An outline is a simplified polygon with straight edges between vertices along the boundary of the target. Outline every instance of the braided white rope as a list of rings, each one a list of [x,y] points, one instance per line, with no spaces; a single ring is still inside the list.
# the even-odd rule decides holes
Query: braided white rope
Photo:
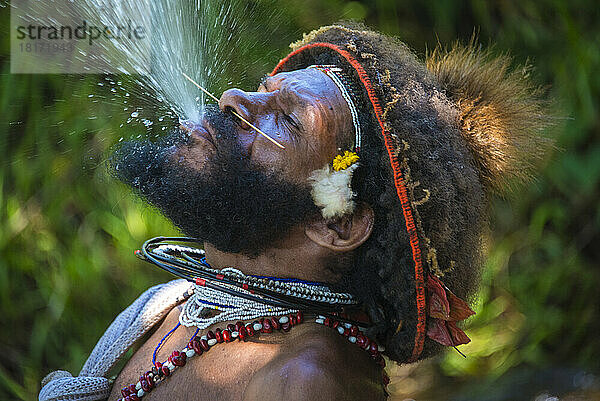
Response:
[[[109,396],[113,383],[105,377],[115,365],[137,340],[171,311],[175,306],[183,301],[183,294],[191,288],[191,284],[185,280],[175,280],[168,283],[155,286],[145,292],[116,318],[100,339],[77,377],[72,377],[69,372],[61,371],[52,372],[42,380],[42,388],[39,395],[39,401],[57,401],[62,400],[81,401],[104,400]]]

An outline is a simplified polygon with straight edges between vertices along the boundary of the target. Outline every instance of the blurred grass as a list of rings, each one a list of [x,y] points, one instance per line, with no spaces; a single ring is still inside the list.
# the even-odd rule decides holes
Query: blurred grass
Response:
[[[600,249],[600,122],[598,115],[600,92],[600,13],[595,1],[437,1],[433,2],[374,0],[361,2],[307,0],[303,2],[268,3],[249,0],[259,18],[276,4],[275,17],[262,19],[250,32],[245,57],[256,61],[245,75],[230,79],[249,88],[286,53],[288,43],[309,30],[342,18],[356,18],[386,33],[397,35],[422,56],[427,48],[459,38],[465,42],[475,31],[483,44],[494,43],[498,52],[509,50],[518,62],[532,61],[535,81],[547,87],[563,120],[557,121],[557,144],[562,149],[554,154],[537,181],[507,199],[493,199],[491,250],[482,275],[483,283],[476,314],[468,326],[472,343],[460,349],[469,356],[465,360],[454,351],[414,369],[425,369],[413,379],[404,371],[392,369],[396,394],[432,399],[529,399],[503,395],[500,383],[515,372],[565,368],[598,373],[600,356],[598,298]],[[9,70],[9,34],[5,34],[0,44],[0,264],[0,399],[36,399],[41,377],[58,367],[76,373],[100,335],[115,316],[147,287],[171,278],[134,258],[132,252],[148,237],[176,232],[165,219],[129,195],[128,191],[107,178],[101,166],[106,150],[120,138],[144,133],[143,127],[118,127],[127,117],[115,104],[90,101],[85,94],[99,92],[96,76],[10,75]],[[8,8],[0,8],[0,27],[8,27]],[[486,396],[468,392],[473,388],[485,388]],[[531,392],[545,390],[543,382]],[[277,32],[266,39],[261,32]],[[438,388],[453,389],[440,394]]]

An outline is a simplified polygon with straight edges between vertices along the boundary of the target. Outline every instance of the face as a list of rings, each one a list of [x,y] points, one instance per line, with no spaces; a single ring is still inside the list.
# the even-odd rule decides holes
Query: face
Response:
[[[284,236],[293,227],[318,216],[319,212],[312,201],[307,178],[311,172],[329,163],[338,152],[338,146],[345,146],[352,132],[350,113],[338,89],[326,74],[313,68],[275,75],[264,80],[256,92],[246,92],[236,89],[227,90],[221,97],[218,108],[208,108],[201,125],[185,124],[181,130],[158,142],[128,142],[115,151],[110,161],[114,173],[118,178],[131,186],[187,234],[209,243],[222,251],[257,254]],[[282,150],[246,124],[232,115],[230,111],[235,111],[286,148]]]
[[[310,172],[327,164],[339,153],[339,149],[348,149],[353,131],[350,112],[337,87],[325,73],[316,69],[305,69],[279,74],[263,79],[256,92],[246,92],[239,89],[231,89],[224,92],[219,102],[219,108],[224,112],[235,111],[262,131],[286,148],[281,149],[239,119],[235,118],[236,124],[235,135],[244,153],[252,161],[268,170],[276,172],[294,182],[304,183]],[[179,154],[199,168],[209,159],[211,154],[216,150],[212,143],[204,140],[207,130],[210,138],[219,134],[219,127],[205,120],[200,126],[189,126],[185,129],[202,138]]]

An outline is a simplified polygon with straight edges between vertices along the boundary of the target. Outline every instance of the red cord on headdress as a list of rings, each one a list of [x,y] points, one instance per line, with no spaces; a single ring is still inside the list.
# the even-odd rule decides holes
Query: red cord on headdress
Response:
[[[412,355],[408,362],[416,361],[422,352],[426,333],[426,306],[425,285],[419,240],[406,187],[404,183],[400,163],[394,153],[394,145],[390,135],[386,130],[382,117],[382,110],[370,80],[362,65],[347,51],[335,45],[328,43],[313,43],[301,47],[291,53],[279,62],[270,75],[276,74],[290,58],[308,49],[319,47],[331,49],[343,57],[355,70],[367,93],[382,133],[393,171],[395,185],[405,219],[406,229],[409,236],[415,272],[415,282],[417,313],[417,321],[415,339]]]

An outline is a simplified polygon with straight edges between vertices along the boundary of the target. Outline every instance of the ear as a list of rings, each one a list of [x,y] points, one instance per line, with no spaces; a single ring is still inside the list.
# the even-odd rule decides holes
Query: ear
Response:
[[[334,219],[320,219],[311,223],[305,227],[305,233],[308,238],[318,245],[337,252],[346,252],[354,250],[365,242],[369,237],[373,229],[374,221],[374,213],[372,208],[366,204],[361,204],[355,210],[353,214]]]

